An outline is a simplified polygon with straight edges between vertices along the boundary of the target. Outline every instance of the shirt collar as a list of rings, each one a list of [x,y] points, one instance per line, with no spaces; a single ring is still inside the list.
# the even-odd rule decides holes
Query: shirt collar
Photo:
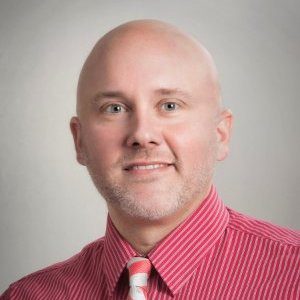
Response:
[[[134,256],[139,256],[138,254],[132,247],[119,233],[115,227],[109,215],[108,214],[107,224],[104,242],[103,265],[103,269],[106,276],[108,287],[109,293],[112,294],[121,275],[126,265],[130,258]]]
[[[197,209],[154,248],[148,255],[148,257],[154,267],[170,290],[174,296],[181,288],[190,278],[204,256],[215,244],[221,237],[228,223],[229,215],[214,186],[213,185],[208,195]],[[114,226],[108,215],[107,225],[104,243],[104,262],[103,269],[106,275],[109,293],[112,294],[121,275],[128,261],[132,256],[140,256],[125,239],[123,239]]]
[[[224,232],[229,220],[229,214],[225,206],[219,197],[213,185],[208,195],[204,200],[199,207],[182,223],[176,228],[151,251],[148,256],[153,265],[174,296],[181,288],[189,279],[198,266],[200,261],[217,242]]]

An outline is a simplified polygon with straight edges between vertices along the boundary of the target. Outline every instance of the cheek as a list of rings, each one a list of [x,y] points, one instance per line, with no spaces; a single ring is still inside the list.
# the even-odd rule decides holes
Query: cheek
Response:
[[[203,160],[206,160],[210,154],[215,138],[212,130],[208,130],[205,126],[197,124],[189,126],[188,127],[186,122],[185,124],[173,126],[172,128],[169,128],[168,132],[165,134],[166,140],[170,148],[172,149],[179,160],[186,164],[193,165],[197,164]]]
[[[114,128],[105,126],[95,126],[90,128],[84,132],[84,147],[86,151],[88,158],[99,164],[104,165],[108,165],[115,161],[119,154],[120,149],[122,144],[122,136],[118,130],[114,130]]]
[[[168,136],[172,136],[172,140],[182,148],[205,148],[205,146],[210,144],[214,136],[213,131],[208,129],[208,128],[202,124],[198,124],[194,123],[195,124],[190,125],[186,122],[187,123],[178,124],[173,126],[168,129]]]

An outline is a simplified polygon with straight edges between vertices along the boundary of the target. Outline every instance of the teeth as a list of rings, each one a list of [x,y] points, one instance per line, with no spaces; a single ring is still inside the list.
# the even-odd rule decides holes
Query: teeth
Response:
[[[153,169],[155,169],[165,166],[164,164],[154,164],[152,165],[140,165],[134,166],[130,169],[137,170]]]

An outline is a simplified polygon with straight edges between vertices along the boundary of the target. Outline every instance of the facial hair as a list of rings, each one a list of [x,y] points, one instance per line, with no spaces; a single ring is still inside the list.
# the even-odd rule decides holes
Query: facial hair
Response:
[[[108,203],[120,211],[131,217],[140,218],[151,221],[157,220],[171,215],[195,199],[203,199],[209,187],[212,178],[215,165],[216,149],[214,144],[209,145],[208,157],[202,161],[201,165],[195,165],[188,175],[181,180],[180,183],[173,186],[164,186],[159,190],[155,189],[150,197],[144,197],[136,194],[134,190],[127,184],[122,184],[107,171],[104,175],[97,166],[97,163],[87,157],[87,168],[94,183],[99,192]],[[141,151],[133,156],[136,159],[142,157],[154,161],[153,157],[162,157],[162,154],[154,155],[148,151]],[[132,157],[123,157],[116,164],[120,169],[123,161],[129,161]],[[174,162],[178,169],[184,168],[182,161],[176,161]]]

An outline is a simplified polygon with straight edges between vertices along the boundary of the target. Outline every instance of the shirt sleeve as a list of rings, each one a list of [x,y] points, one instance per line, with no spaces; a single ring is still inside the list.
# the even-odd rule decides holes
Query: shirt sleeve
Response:
[[[0,300],[7,300],[11,299],[9,300],[13,299],[11,295],[12,293],[12,288],[10,287],[1,295],[0,296]]]

